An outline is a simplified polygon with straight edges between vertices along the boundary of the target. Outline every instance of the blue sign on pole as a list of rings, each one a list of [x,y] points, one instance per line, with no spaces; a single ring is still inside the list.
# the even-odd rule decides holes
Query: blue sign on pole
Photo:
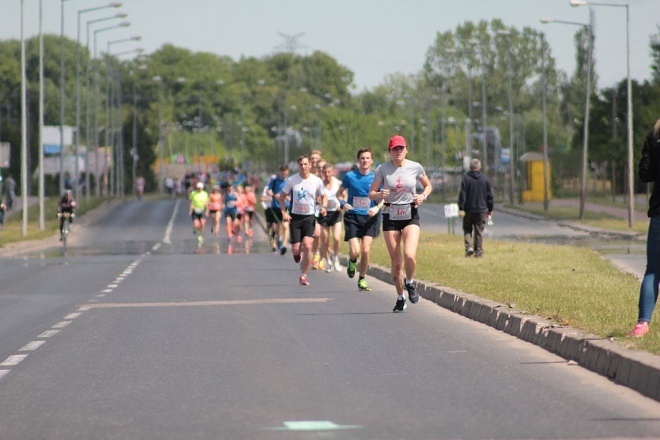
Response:
[[[510,163],[511,159],[511,149],[509,148],[501,148],[500,153],[500,161],[502,164],[506,164]]]

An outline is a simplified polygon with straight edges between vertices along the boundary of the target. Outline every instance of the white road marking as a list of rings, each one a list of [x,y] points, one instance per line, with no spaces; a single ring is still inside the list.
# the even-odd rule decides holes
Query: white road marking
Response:
[[[60,330],[49,330],[45,331],[38,336],[40,338],[47,338],[51,337],[60,332]]]
[[[82,314],[80,313],[71,313],[64,317],[63,319],[67,320],[71,320],[76,318],[80,316]]]
[[[105,289],[103,290],[102,291],[102,292],[107,293],[113,292],[112,291],[112,289]]]
[[[28,355],[26,354],[24,355],[13,355],[9,356],[6,360],[1,363],[0,362],[0,366],[14,366],[18,364],[25,359]]]
[[[118,286],[118,284],[110,284],[106,287],[111,288],[117,288]]]
[[[0,370],[0,380],[5,376],[12,370]]]
[[[18,351],[31,351],[35,350],[45,343],[47,341],[32,341],[24,346]]]
[[[175,219],[176,216],[179,208],[180,202],[180,200],[177,200],[171,217],[167,225],[164,237],[162,241],[166,244],[171,244],[171,235]]]
[[[196,301],[166,302],[136,303],[109,303],[89,304],[85,307],[90,309],[95,308],[130,308],[153,307],[180,307],[203,306],[236,305],[280,304],[301,303],[320,303],[332,301],[332,298],[282,298],[280,299],[264,299],[242,300]]]
[[[69,325],[73,321],[61,321],[51,327],[54,329],[61,329]]]

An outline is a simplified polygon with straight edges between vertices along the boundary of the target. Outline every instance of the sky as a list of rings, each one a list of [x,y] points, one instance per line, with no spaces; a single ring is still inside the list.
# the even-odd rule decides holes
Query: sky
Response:
[[[455,30],[461,23],[499,18],[507,25],[520,29],[528,25],[545,33],[558,67],[572,75],[575,67],[575,48],[572,37],[580,27],[566,24],[541,24],[540,19],[544,17],[587,24],[589,20],[589,7],[571,7],[568,0],[178,0],[122,0],[123,6],[117,9],[105,9],[78,14],[80,10],[107,5],[112,0],[64,0],[64,33],[72,39],[76,40],[78,15],[81,17],[81,41],[84,45],[86,21],[113,16],[119,11],[126,12],[131,27],[98,32],[98,48],[105,50],[107,43],[137,35],[142,37],[141,41],[112,44],[112,52],[126,51],[139,47],[151,54],[167,42],[183,48],[229,56],[236,60],[243,56],[260,58],[285,49],[287,41],[283,35],[297,36],[297,54],[306,55],[318,50],[327,53],[353,72],[356,93],[382,84],[387,75],[394,73],[413,74],[422,70],[428,48],[433,45],[437,33]],[[626,78],[626,9],[622,7],[593,6],[595,17],[595,66],[599,87],[609,87]],[[649,44],[651,35],[660,33],[660,0],[598,0],[598,3],[629,4],[630,56],[631,78],[642,81],[651,77]],[[0,40],[20,39],[20,0],[0,0]],[[43,32],[60,35],[61,0],[43,0]],[[39,0],[24,0],[24,34],[26,38],[39,34]],[[92,24],[92,30],[110,26],[119,21],[110,20]]]

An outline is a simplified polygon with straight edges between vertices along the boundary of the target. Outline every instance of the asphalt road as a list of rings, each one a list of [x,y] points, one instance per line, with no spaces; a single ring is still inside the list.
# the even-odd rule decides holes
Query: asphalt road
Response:
[[[251,241],[229,244],[224,236],[217,241],[208,236],[201,248],[196,245],[185,206],[172,200],[146,201],[121,204],[102,219],[86,227],[74,227],[66,256],[56,247],[22,255],[0,257],[0,362],[0,411],[0,439],[313,439],[533,439],[660,438],[660,404],[522,341],[449,312],[424,300],[400,314],[391,313],[396,294],[391,286],[370,278],[372,292],[357,292],[356,283],[343,273],[310,273],[311,286],[297,286],[298,269],[289,255],[273,255],[261,231]]]

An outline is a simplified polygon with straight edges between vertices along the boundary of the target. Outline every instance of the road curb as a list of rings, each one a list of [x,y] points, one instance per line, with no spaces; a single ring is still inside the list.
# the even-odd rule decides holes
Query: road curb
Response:
[[[519,311],[502,304],[450,288],[422,281],[415,281],[420,296],[446,309],[536,345],[565,359],[571,364],[573,362],[592,371],[607,377],[616,383],[633,389],[650,398],[660,402],[660,356],[625,348],[615,340],[585,333],[569,327],[560,327],[548,320]],[[367,274],[391,285],[391,275],[388,269],[375,265],[370,265]],[[341,257],[342,264],[347,265],[347,257]]]

